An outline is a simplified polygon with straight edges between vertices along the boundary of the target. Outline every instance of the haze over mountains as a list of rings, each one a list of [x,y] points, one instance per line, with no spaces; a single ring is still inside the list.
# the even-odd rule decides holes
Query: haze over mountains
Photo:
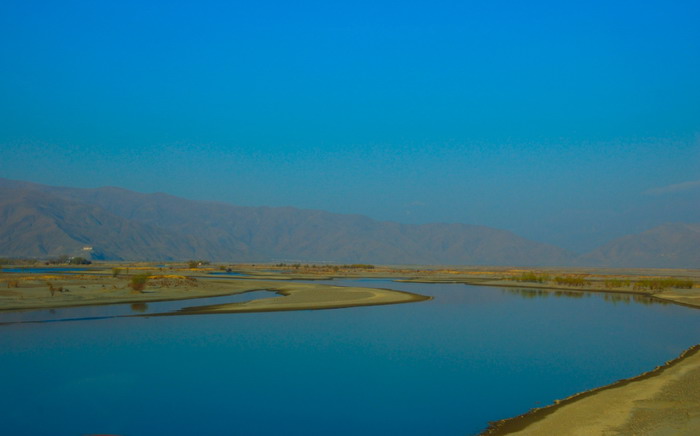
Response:
[[[252,261],[369,263],[390,264],[420,264],[556,266],[578,265],[636,267],[700,267],[700,224],[666,224],[639,234],[622,237],[581,256],[555,246],[528,240],[508,231],[477,225],[436,223],[419,225],[377,221],[361,215],[347,215],[288,207],[244,207],[221,203],[188,200],[160,193],[143,194],[112,187],[92,189],[62,188],[4,179],[0,179],[0,257],[29,257],[44,258],[63,254],[80,255],[84,247],[92,247],[92,259],[117,260],[171,260],[204,259],[233,262]]]

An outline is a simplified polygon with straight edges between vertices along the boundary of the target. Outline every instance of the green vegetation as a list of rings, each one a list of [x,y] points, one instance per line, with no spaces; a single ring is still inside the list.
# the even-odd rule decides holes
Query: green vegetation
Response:
[[[35,259],[19,258],[0,258],[0,265],[34,265],[39,262]]]
[[[91,260],[78,256],[69,256],[64,254],[50,259],[45,262],[46,265],[62,264],[81,265],[87,265],[92,264]]]
[[[197,280],[193,277],[189,277],[176,275],[160,275],[158,276],[150,276],[148,283],[156,287],[161,288],[167,288],[181,286],[194,287],[198,286]]]
[[[559,285],[582,287],[586,285],[587,281],[583,277],[573,276],[557,276],[554,278],[554,282]]]
[[[690,289],[694,286],[694,282],[692,280],[668,278],[650,278],[633,281],[628,279],[608,279],[604,281],[605,287],[614,289],[621,288],[631,288],[635,290],[648,290],[655,291],[673,288],[680,289]]]
[[[145,288],[149,279],[149,274],[139,274],[131,277],[131,280],[129,285],[133,290],[138,292],[142,292]]]
[[[77,265],[87,265],[92,264],[92,261],[82,257],[70,257],[67,262],[68,264]]]
[[[604,288],[613,289],[631,288],[634,290],[645,290],[656,291],[673,288],[678,289],[692,289],[695,283],[691,280],[668,278],[652,278],[636,280],[611,278],[603,280]],[[548,275],[529,271],[513,277],[509,279],[521,282],[541,283],[552,282],[560,286],[581,287],[594,284],[599,282],[587,280],[584,276],[578,275],[558,276],[552,277]]]
[[[544,283],[550,281],[550,276],[547,274],[538,274],[534,272],[530,271],[531,272],[525,272],[513,278],[513,280],[521,282]]]
[[[56,257],[51,258],[45,262],[47,266],[48,265],[60,264],[64,264],[68,263],[69,257],[69,256],[64,254]]]
[[[612,289],[619,288],[630,287],[632,283],[631,280],[627,279],[606,279],[604,282],[604,286],[607,288],[614,288]]]
[[[112,277],[116,278],[119,274],[121,272],[121,268],[115,267],[113,268],[112,269]]]
[[[633,287],[634,289],[647,290],[662,290],[670,288],[687,289],[691,289],[694,284],[692,280],[688,280],[668,278],[659,278],[655,279],[645,279],[634,282]]]

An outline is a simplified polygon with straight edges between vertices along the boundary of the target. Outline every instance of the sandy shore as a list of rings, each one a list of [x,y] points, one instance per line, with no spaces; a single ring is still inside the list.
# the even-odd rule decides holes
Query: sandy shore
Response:
[[[314,284],[292,283],[269,283],[265,284],[265,289],[277,292],[281,297],[260,299],[246,302],[205,306],[198,306],[184,309],[170,315],[186,314],[243,313],[317,309],[328,309],[361,306],[395,304],[428,300],[430,297],[405,292],[382,289],[355,287],[348,287]]]
[[[520,416],[493,423],[482,435],[494,435],[545,436],[636,435],[641,436],[700,435],[700,345],[687,350],[679,357],[663,366],[634,378],[572,396],[547,407],[536,409]],[[641,296],[664,302],[700,308],[700,289],[697,284],[700,271],[639,270],[576,271],[549,270],[556,274],[586,277],[586,284],[582,286],[564,286],[554,283],[531,283],[515,281],[505,276],[502,271],[441,274],[409,278],[402,281],[425,283],[456,283],[528,290],[543,290],[551,292],[596,292],[609,293],[616,298]],[[610,277],[620,280],[635,280],[660,277],[677,277],[694,280],[696,285],[688,289],[642,289],[605,287],[605,280]]]
[[[537,436],[565,435],[578,436],[603,435],[651,435],[655,436],[678,435],[700,435],[700,345],[687,351],[679,358],[646,374],[587,392],[562,400],[551,406],[533,410],[521,416],[494,423],[483,435],[500,436],[504,435]]]

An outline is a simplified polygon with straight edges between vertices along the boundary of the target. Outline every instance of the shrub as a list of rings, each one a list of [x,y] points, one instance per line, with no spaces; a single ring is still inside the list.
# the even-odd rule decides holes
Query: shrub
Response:
[[[513,280],[520,282],[527,282],[542,283],[546,282],[550,280],[550,276],[547,274],[537,274],[531,271],[527,272],[521,274],[520,276],[516,276]]]
[[[554,278],[554,282],[560,285],[573,286],[586,286],[586,280],[582,277],[575,277],[569,276],[561,277],[563,276],[558,276]]]
[[[68,264],[81,265],[88,265],[93,263],[89,260],[85,258],[81,257],[73,257],[68,259]]]
[[[659,278],[657,279],[645,279],[634,282],[633,289],[658,290],[662,290],[670,288],[689,289],[693,287],[694,283],[692,280],[688,280],[668,278]]]
[[[58,264],[63,264],[68,263],[69,259],[69,255],[62,255],[49,259],[46,263],[47,265]]]
[[[144,288],[145,288],[149,278],[149,274],[139,274],[131,277],[130,286],[133,290],[138,292],[142,292]]]
[[[629,280],[615,279],[607,279],[603,281],[606,288],[619,288],[628,287],[631,285],[631,281]]]
[[[189,260],[187,263],[189,268],[192,269],[198,268],[200,266],[209,265],[210,263],[209,261],[205,260]]]
[[[62,287],[57,287],[59,288],[54,287],[52,283],[51,282],[47,282],[47,285],[49,289],[50,293],[52,297],[54,296],[56,292],[62,293],[68,289],[64,290],[64,288]]]

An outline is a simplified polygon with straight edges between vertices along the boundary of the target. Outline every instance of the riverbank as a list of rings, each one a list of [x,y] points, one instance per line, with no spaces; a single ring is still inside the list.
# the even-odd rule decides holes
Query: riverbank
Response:
[[[638,269],[619,270],[559,269],[550,268],[538,270],[524,270],[512,269],[492,271],[465,271],[455,270],[405,278],[398,281],[421,283],[461,283],[469,285],[575,292],[599,292],[633,296],[638,295],[664,302],[670,302],[700,309],[700,271],[696,270]]]
[[[516,436],[539,436],[562,435],[580,436],[597,435],[700,435],[700,381],[700,346],[695,346],[685,352],[678,358],[640,376],[572,396],[549,406],[533,410],[520,416],[493,423],[482,435],[497,436],[509,435]]]
[[[700,344],[686,351],[678,358],[640,376],[578,394],[545,407],[532,410],[520,416],[492,423],[482,435],[497,436],[531,436],[646,435],[660,436],[700,434]],[[692,270],[677,271],[663,270],[604,271],[600,272],[560,270],[548,270],[535,272],[480,272],[444,274],[406,279],[401,281],[423,283],[462,283],[472,285],[486,286],[547,292],[584,293],[589,292],[608,293],[616,298],[641,296],[663,302],[678,304],[698,309],[700,305],[700,289],[698,285],[698,271]],[[522,279],[527,276],[534,278],[548,277],[540,282],[529,282]],[[682,283],[686,288],[663,287],[665,283]],[[575,278],[571,280],[555,281],[556,277]],[[568,281],[576,285],[566,285]]]
[[[132,276],[113,277],[104,275],[88,274],[56,275],[5,274],[0,277],[4,285],[0,290],[0,311],[43,309],[63,307],[128,303],[143,303],[172,300],[191,299],[238,294],[251,291],[266,290],[277,292],[280,296],[253,301],[201,308],[195,307],[175,314],[257,312],[291,310],[308,310],[405,303],[428,300],[425,296],[392,290],[356,287],[343,287],[320,284],[228,278],[224,279],[199,278],[179,275],[149,275],[143,290],[134,290],[132,286]]]
[[[396,281],[415,283],[462,283],[467,285],[488,286],[506,288],[533,289],[553,291],[580,292],[592,292],[618,294],[634,296],[638,295],[658,300],[687,306],[700,309],[700,288],[680,289],[675,288],[656,290],[607,287],[595,284],[583,286],[566,286],[550,283],[535,283],[521,282],[504,279],[474,278],[453,278],[417,278],[398,280]]]

